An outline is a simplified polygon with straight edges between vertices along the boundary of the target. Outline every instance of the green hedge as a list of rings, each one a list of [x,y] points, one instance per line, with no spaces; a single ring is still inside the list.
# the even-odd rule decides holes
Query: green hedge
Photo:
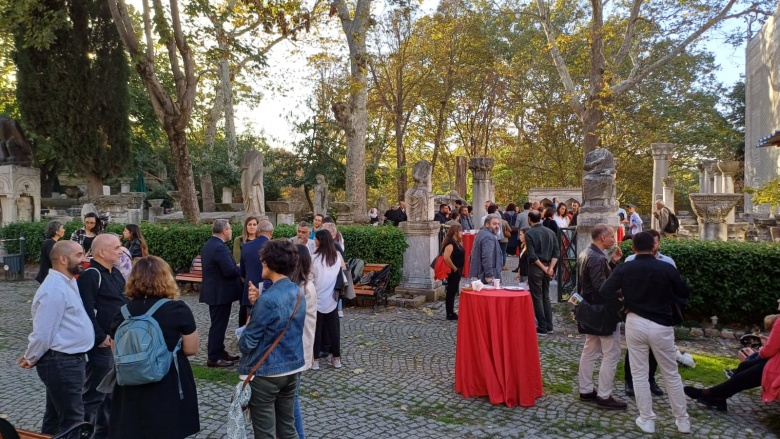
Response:
[[[359,258],[371,263],[391,263],[390,286],[394,287],[400,282],[403,263],[403,254],[407,246],[403,232],[395,227],[343,226],[338,228],[344,237],[347,258]],[[164,259],[175,269],[188,267],[194,258],[211,235],[211,225],[194,226],[186,224],[152,224],[144,222],[139,226],[149,246],[150,253],[159,256]],[[28,223],[24,222],[16,222],[0,228],[0,239],[15,239],[22,235],[26,238],[26,250],[28,263],[40,263],[40,248],[44,240],[44,233],[47,222]],[[276,226],[273,238],[287,238],[295,236],[297,227],[288,225]],[[77,222],[71,222],[65,225],[66,231],[65,239],[69,239],[69,235],[83,225]],[[107,231],[121,235],[124,228],[123,224],[110,224]],[[18,241],[9,241],[6,246],[7,253],[18,252]],[[233,237],[241,236],[242,224],[233,224]]]
[[[778,307],[777,301],[780,296],[780,290],[777,286],[780,276],[780,244],[767,243],[706,242],[694,240],[684,240],[662,239],[660,252],[673,259],[693,290],[686,316],[701,321],[709,321],[710,316],[717,315],[720,322],[734,322],[749,325],[761,323],[765,315],[775,313]],[[626,257],[631,254],[630,241],[620,244]]]

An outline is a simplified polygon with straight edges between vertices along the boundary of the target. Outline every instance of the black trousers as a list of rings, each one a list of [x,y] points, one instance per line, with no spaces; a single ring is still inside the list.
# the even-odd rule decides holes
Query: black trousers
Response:
[[[340,320],[338,316],[338,308],[335,308],[332,312],[326,313],[317,312],[317,318],[314,342],[314,358],[318,359],[320,356],[321,349],[326,348],[328,353],[332,354],[335,357],[340,357]],[[326,334],[329,343],[328,347],[323,346],[323,338]]]
[[[657,371],[658,365],[657,361],[654,356],[652,350],[650,350],[649,355],[649,369],[648,382],[652,384],[656,382],[655,375]],[[633,379],[629,361],[629,355],[627,350],[625,357],[624,368],[625,381],[627,386],[633,386]]]
[[[529,276],[528,280],[529,284],[530,292],[533,302],[535,316],[537,320],[538,330],[545,331],[553,331],[553,318],[549,294],[549,288],[550,280],[545,272],[534,264],[529,267]]]
[[[454,314],[454,306],[455,298],[458,292],[461,278],[461,271],[460,269],[450,273],[447,278],[446,295],[445,307],[447,316]]]
[[[207,353],[209,361],[214,362],[219,360],[225,350],[224,340],[231,312],[232,304],[226,304],[222,305],[209,305],[209,310],[211,323],[209,328],[208,337]]]
[[[761,386],[761,381],[764,368],[768,360],[760,357],[752,360],[747,360],[741,363],[731,378],[724,382],[709,389],[710,394],[708,398],[723,399],[728,398],[739,392]]]

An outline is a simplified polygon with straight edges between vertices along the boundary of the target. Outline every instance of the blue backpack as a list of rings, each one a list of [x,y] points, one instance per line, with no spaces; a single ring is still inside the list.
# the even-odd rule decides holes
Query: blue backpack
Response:
[[[182,340],[180,339],[173,351],[168,350],[161,328],[152,315],[164,304],[170,300],[164,298],[159,300],[144,314],[137,316],[131,316],[126,305],[121,307],[121,313],[125,319],[118,328],[115,334],[115,341],[114,358],[117,384],[124,386],[142,385],[160,381],[167,375],[173,359],[178,375],[179,369],[177,359],[177,353],[181,346]],[[179,377],[179,397],[183,400],[183,391]]]

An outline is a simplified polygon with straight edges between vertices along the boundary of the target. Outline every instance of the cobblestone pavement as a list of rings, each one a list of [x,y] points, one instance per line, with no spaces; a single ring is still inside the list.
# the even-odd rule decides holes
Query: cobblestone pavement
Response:
[[[531,408],[492,406],[486,398],[465,399],[454,390],[456,323],[444,319],[444,305],[442,301],[414,310],[381,308],[376,316],[367,308],[348,308],[342,322],[342,356],[345,368],[338,370],[328,367],[303,374],[300,396],[308,438],[632,438],[644,437],[633,423],[638,411],[632,400],[626,412],[608,412],[576,400],[576,376],[582,340],[564,314],[564,308],[557,309],[556,333],[539,341],[546,394]],[[27,282],[0,282],[0,413],[21,428],[40,430],[45,390],[35,372],[22,370],[14,364],[24,348],[31,325],[29,307],[38,283]],[[690,401],[688,405],[694,436],[711,438],[774,437],[780,430],[780,406],[761,402],[756,390],[731,398],[727,414],[707,410]],[[221,438],[226,431],[225,418],[231,393],[231,385],[198,380],[202,432],[196,438]],[[197,303],[197,295],[185,293],[182,297],[195,312],[201,339],[201,353],[191,360],[196,364],[204,364],[208,315],[207,306]],[[678,437],[666,397],[654,398],[657,437]],[[719,351],[718,342],[710,343],[706,349]],[[236,328],[236,311],[228,331]],[[622,383],[617,383],[616,395],[622,395]],[[505,282],[514,274],[505,271]]]

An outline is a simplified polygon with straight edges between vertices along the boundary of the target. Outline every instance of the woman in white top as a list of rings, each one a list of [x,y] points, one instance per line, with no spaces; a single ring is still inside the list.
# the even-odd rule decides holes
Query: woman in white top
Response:
[[[313,349],[317,318],[317,293],[313,282],[312,263],[312,259],[307,246],[298,244],[297,247],[298,251],[299,263],[298,267],[292,277],[293,281],[299,284],[300,287],[304,289],[304,295],[306,302],[306,315],[302,335],[303,349],[305,361],[305,370],[311,369],[313,360]],[[300,439],[305,439],[304,427],[298,394],[298,389],[296,390],[294,410],[295,418],[295,426]],[[299,378],[298,388],[301,384]]]
[[[312,370],[320,370],[319,358],[324,336],[329,343],[328,353],[332,354],[332,359],[327,359],[328,364],[340,369],[342,365],[340,358],[340,324],[337,307],[337,301],[334,295],[337,276],[341,275],[343,260],[335,246],[330,232],[324,229],[316,232],[315,237],[316,249],[313,256],[312,267],[313,278],[317,296],[317,317],[313,351],[314,359],[312,366]]]
[[[553,220],[555,221],[559,228],[564,228],[569,226],[570,220],[567,214],[567,207],[565,203],[559,203],[556,210],[555,214],[553,216]]]

